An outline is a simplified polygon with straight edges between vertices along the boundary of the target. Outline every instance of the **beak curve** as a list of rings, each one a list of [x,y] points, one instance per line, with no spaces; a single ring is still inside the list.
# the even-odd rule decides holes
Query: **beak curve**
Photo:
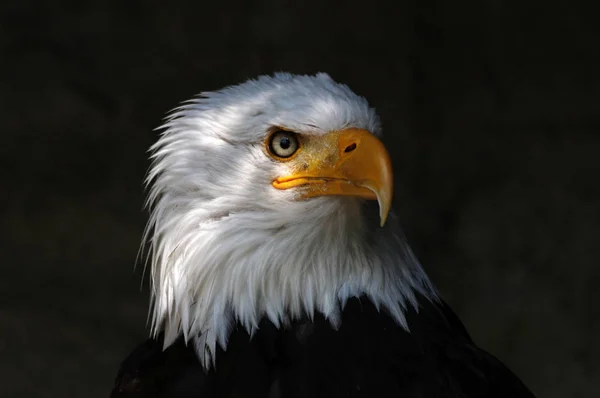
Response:
[[[304,153],[294,159],[296,170],[289,175],[275,179],[272,184],[277,189],[284,189],[299,188],[303,199],[330,195],[353,196],[371,200],[377,200],[379,205],[380,225],[384,225],[390,210],[393,194],[393,174],[391,160],[388,152],[382,142],[374,135],[366,130],[353,128],[340,131],[331,132],[321,137],[309,141],[301,148]]]

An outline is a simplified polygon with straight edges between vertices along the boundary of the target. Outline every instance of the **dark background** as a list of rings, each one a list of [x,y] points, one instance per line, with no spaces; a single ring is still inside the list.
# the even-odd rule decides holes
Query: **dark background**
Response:
[[[260,74],[283,70],[299,73],[326,72],[368,98],[380,113],[396,171],[396,205],[412,245],[429,273],[480,345],[507,363],[541,397],[600,397],[600,268],[599,163],[600,135],[600,30],[596,13],[579,2],[478,0],[464,1],[301,1],[255,0],[151,2],[114,0],[94,1],[4,1],[0,7],[0,247],[0,397],[107,397],[120,360],[146,336],[147,287],[140,292],[141,271],[133,268],[144,222],[142,181],[148,165],[146,152],[166,111],[199,92],[237,83]]]

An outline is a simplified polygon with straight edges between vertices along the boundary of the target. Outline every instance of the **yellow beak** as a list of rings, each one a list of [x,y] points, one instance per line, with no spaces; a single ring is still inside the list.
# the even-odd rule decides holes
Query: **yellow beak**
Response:
[[[300,188],[302,199],[328,195],[354,196],[378,201],[380,213],[380,226],[384,225],[390,209],[393,193],[393,175],[391,161],[388,153],[381,141],[376,136],[365,130],[355,128],[332,132],[320,137],[303,137],[302,144],[297,155],[291,160],[293,171],[290,175],[280,177],[274,180],[272,184],[275,188],[280,189]]]

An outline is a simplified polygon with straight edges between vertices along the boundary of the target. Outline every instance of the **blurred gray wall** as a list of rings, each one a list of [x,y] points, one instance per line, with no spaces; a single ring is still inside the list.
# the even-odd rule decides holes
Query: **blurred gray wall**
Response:
[[[141,270],[132,271],[146,215],[141,209],[147,152],[165,112],[196,93],[239,82],[259,74],[283,70],[301,73],[325,71],[366,97],[380,111],[397,175],[396,206],[415,251],[448,301],[460,315],[478,343],[507,363],[541,397],[600,397],[599,217],[600,37],[597,15],[582,2],[530,1],[285,1],[111,1],[13,1],[0,4],[0,247],[2,259],[0,282],[0,397],[102,397],[108,395],[119,361],[146,335],[147,287],[140,292]]]

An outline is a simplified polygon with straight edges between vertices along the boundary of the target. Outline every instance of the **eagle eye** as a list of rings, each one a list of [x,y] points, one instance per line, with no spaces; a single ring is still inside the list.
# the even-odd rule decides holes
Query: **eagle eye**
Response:
[[[288,158],[295,154],[299,148],[299,141],[296,133],[291,132],[282,130],[278,130],[270,135],[268,142],[268,148],[270,153],[279,158]]]

